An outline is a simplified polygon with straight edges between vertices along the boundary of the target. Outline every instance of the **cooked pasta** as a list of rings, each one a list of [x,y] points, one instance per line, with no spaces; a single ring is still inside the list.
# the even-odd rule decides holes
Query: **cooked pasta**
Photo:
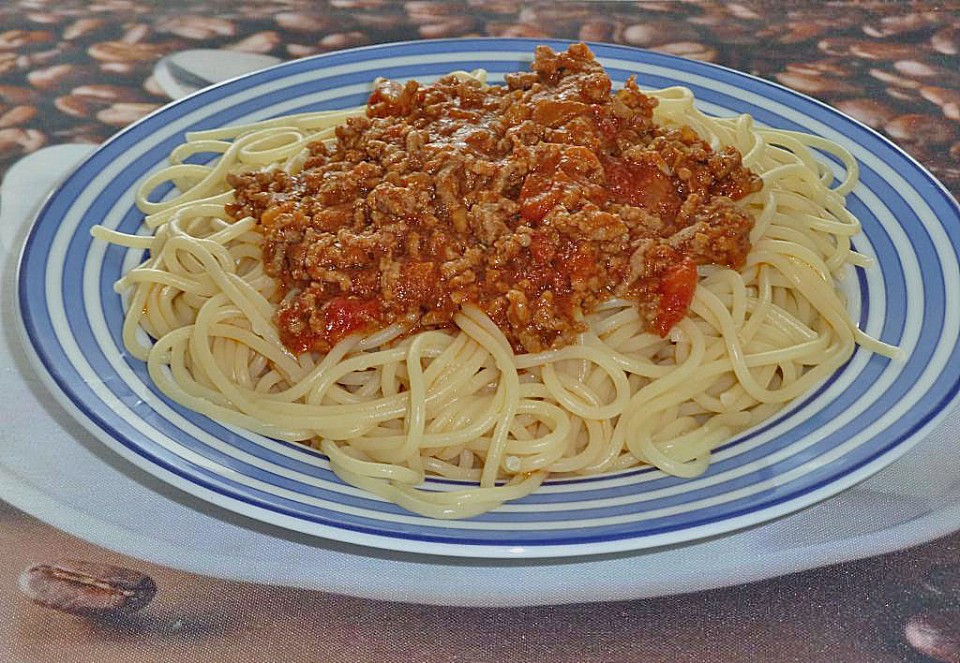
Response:
[[[118,280],[117,290],[127,295],[123,340],[130,353],[146,362],[155,385],[173,400],[214,419],[280,440],[301,441],[322,451],[343,480],[418,513],[440,518],[467,518],[533,492],[549,477],[604,474],[647,464],[679,477],[694,477],[707,470],[712,449],[762,421],[825,379],[851,357],[856,345],[891,356],[895,349],[863,334],[852,321],[837,283],[853,267],[867,267],[870,260],[850,249],[860,224],[844,206],[844,197],[857,182],[857,163],[842,147],[814,136],[758,127],[749,116],[716,119],[697,110],[690,90],[675,87],[643,93],[656,101],[652,120],[665,130],[689,127],[716,152],[732,146],[763,185],[736,202],[736,208],[751,218],[750,249],[741,265],[699,264],[695,290],[685,314],[661,336],[630,297],[607,296],[580,317],[566,341],[526,349],[477,302],[465,302],[450,313],[450,324],[418,326],[405,317],[335,339],[326,347],[298,352],[285,345],[276,311],[293,293],[265,269],[263,219],[237,214],[236,177],[248,172],[299,174],[317,151],[309,146],[335,143],[339,126],[365,109],[292,115],[253,124],[189,133],[164,167],[142,184],[137,200],[150,235],[126,235],[97,226],[96,237],[149,254],[145,261]],[[839,183],[819,153],[826,152],[843,162],[844,177]],[[459,73],[457,79],[484,81],[484,72]],[[155,201],[155,192],[172,183],[175,192]],[[209,161],[202,165],[187,162],[197,154]]]

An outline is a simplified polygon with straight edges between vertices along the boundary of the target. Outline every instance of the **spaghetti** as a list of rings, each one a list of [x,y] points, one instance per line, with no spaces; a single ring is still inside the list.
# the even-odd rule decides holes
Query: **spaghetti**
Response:
[[[749,251],[734,265],[700,263],[698,280],[685,315],[658,330],[655,317],[625,291],[612,292],[575,314],[567,334],[526,343],[497,317],[495,309],[469,298],[450,312],[449,321],[431,326],[403,314],[346,333],[325,345],[293,349],[278,322],[278,311],[302,290],[267,273],[264,219],[247,213],[234,185],[244,172],[301,174],[317,152],[316,144],[333,145],[339,127],[363,110],[295,115],[242,126],[193,133],[170,155],[171,165],[146,179],[136,198],[150,235],[127,235],[96,226],[93,233],[102,239],[150,254],[146,261],[123,276],[115,287],[129,296],[122,338],[130,353],[147,362],[151,379],[170,398],[205,415],[276,439],[305,442],[322,451],[343,480],[418,513],[441,519],[477,515],[536,490],[547,477],[590,475],[649,464],[676,476],[694,477],[706,470],[713,448],[763,420],[831,374],[850,357],[856,345],[891,356],[895,349],[863,334],[850,319],[837,281],[850,266],[866,267],[870,260],[851,250],[850,238],[860,231],[858,221],[843,206],[844,197],[856,183],[857,164],[842,147],[814,136],[756,127],[750,117],[712,118],[696,110],[690,90],[678,87],[644,93],[657,101],[651,112],[655,125],[670,130],[688,127],[715,152],[733,147],[763,187],[742,195],[735,208],[752,219]],[[846,175],[840,183],[814,153],[829,152],[841,161]],[[460,73],[453,78],[483,87],[483,72]],[[179,192],[156,202],[150,196],[168,182]],[[193,156],[216,156],[203,165],[188,162]],[[427,475],[452,481],[423,483]]]

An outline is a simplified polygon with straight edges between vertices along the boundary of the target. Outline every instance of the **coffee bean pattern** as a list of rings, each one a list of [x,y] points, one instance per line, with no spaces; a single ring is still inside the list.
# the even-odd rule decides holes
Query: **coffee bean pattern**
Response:
[[[98,142],[167,101],[150,77],[153,66],[161,56],[184,48],[219,48],[265,54],[290,59],[364,45],[402,40],[485,36],[580,39],[625,44],[730,66],[777,82],[827,102],[891,137],[931,170],[957,195],[960,185],[960,13],[941,3],[834,3],[826,10],[821,3],[724,3],[701,0],[693,2],[571,2],[492,0],[389,1],[385,0],[209,0],[205,2],[129,0],[11,0],[0,8],[0,175],[19,157],[44,145],[68,142]]]
[[[36,564],[25,570],[19,578],[19,587],[24,595],[36,603],[48,608],[89,618],[116,618],[140,610],[152,600],[157,590],[152,578],[136,570],[105,563],[66,559],[48,563]]]
[[[891,651],[896,651],[913,663],[960,663],[960,564],[952,563],[932,567],[916,579],[909,581],[903,579],[891,580],[890,585],[883,590],[888,608],[883,617],[884,629],[891,636],[889,644]]]

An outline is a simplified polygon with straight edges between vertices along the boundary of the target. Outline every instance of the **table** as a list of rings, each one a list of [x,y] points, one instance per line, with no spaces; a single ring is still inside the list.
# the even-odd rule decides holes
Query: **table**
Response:
[[[917,547],[764,580],[735,576],[725,588],[630,600],[519,607],[442,607],[368,598],[209,577],[142,560],[151,554],[119,554],[120,542],[101,547],[71,536],[6,503],[0,501],[0,659],[12,661],[367,661],[379,659],[429,661],[632,661],[642,659],[680,661],[960,661],[960,533],[947,534]],[[552,37],[621,43],[713,62],[770,79],[831,104],[892,138],[934,173],[956,197],[960,193],[960,6],[955,3],[870,4],[850,3],[794,3],[784,10],[761,3],[664,2],[524,3],[496,0],[391,3],[377,0],[248,0],[241,5],[223,0],[148,2],[144,0],[59,1],[19,0],[0,8],[0,178],[19,159],[46,146],[97,143],[170,99],[153,71],[162,56],[194,48],[226,49],[287,59],[382,42],[467,36]],[[81,619],[28,602],[16,583],[29,566],[62,558],[129,567],[149,575],[160,590],[147,608],[123,619]],[[29,371],[20,362],[10,370]],[[947,522],[944,533],[960,527]]]

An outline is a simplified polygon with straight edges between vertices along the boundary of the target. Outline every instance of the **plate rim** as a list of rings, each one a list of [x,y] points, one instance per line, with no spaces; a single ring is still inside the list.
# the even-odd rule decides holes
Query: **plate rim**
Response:
[[[64,181],[50,192],[38,211],[18,258],[15,288],[16,309],[21,339],[29,350],[31,363],[61,403],[68,403],[77,421],[101,441],[148,473],[156,476],[159,468],[164,482],[227,509],[255,519],[297,531],[364,546],[386,549],[435,554],[440,547],[443,554],[462,557],[547,558],[623,552],[691,541],[718,533],[718,522],[722,533],[732,532],[803,508],[850,487],[903,455],[947,415],[960,399],[960,384],[955,383],[951,394],[942,399],[939,408],[919,425],[901,435],[884,450],[879,451],[842,475],[817,488],[786,500],[707,523],[640,537],[628,534],[611,540],[554,544],[527,543],[520,547],[508,544],[437,542],[428,535],[419,535],[415,538],[403,537],[403,545],[397,546],[398,534],[376,534],[294,518],[289,523],[287,516],[274,509],[257,506],[198,484],[197,479],[186,480],[166,467],[162,460],[145,457],[118,440],[93,419],[66,389],[67,380],[41,353],[30,332],[22,287],[22,266],[35,235],[35,224],[44,216],[60,189],[91,160],[130,131],[184,100],[178,100],[155,111],[112,137],[84,159]],[[499,43],[517,46],[544,43],[555,45],[574,43],[566,40],[478,38],[383,43],[292,61],[240,76],[196,92],[183,99],[188,99],[260,74],[307,60],[311,72],[326,68],[315,64],[360,52],[399,46],[421,46],[427,43]],[[960,215],[960,206],[942,183],[900,147],[882,135],[825,103],[770,81],[714,63],[695,62],[696,66],[720,69],[735,78],[746,77],[786,92],[788,97],[801,97],[834,114],[838,114],[857,124],[874,140],[879,139],[914,166],[927,184],[933,184]],[[655,56],[667,62],[692,62],[675,56],[621,45],[590,43],[591,47]]]

